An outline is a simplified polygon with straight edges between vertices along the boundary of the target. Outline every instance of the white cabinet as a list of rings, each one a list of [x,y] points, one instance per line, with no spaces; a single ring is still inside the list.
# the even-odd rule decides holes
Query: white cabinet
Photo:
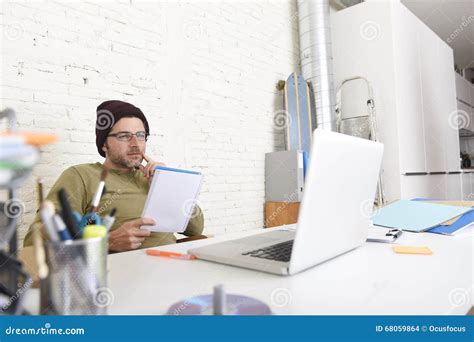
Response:
[[[385,145],[383,167],[386,198],[390,201],[400,198],[419,197],[423,194],[428,197],[433,196],[444,198],[461,192],[460,183],[447,176],[448,172],[460,171],[459,154],[459,139],[456,124],[456,83],[462,84],[454,77],[453,51],[450,47],[402,4],[396,1],[371,1],[362,3],[331,14],[333,46],[334,84],[339,85],[344,79],[356,76],[365,76],[374,88],[374,96],[380,139]],[[428,173],[427,175],[407,176],[402,175]],[[455,190],[447,189],[451,186],[458,186]]]
[[[446,200],[447,196],[447,174],[436,174],[434,175],[428,175],[428,177],[429,189],[427,198],[443,200]]]
[[[438,37],[439,54],[441,63],[438,73],[439,78],[438,83],[442,85],[439,90],[441,93],[438,111],[441,115],[439,125],[443,129],[444,144],[443,149],[445,157],[445,167],[443,171],[454,172],[460,170],[459,155],[460,146],[459,139],[459,131],[456,125],[456,114],[457,107],[455,81],[455,74],[452,68],[447,67],[443,67],[443,63],[453,66],[454,62],[453,51],[444,41]],[[468,120],[473,126],[474,120]]]
[[[467,116],[464,118],[462,118],[462,120],[467,122],[466,126],[467,124],[468,129],[474,132],[474,109],[471,107],[464,105],[465,111],[467,112]],[[459,116],[459,113],[458,114]]]
[[[472,129],[474,123],[472,123],[472,108],[469,106],[460,101],[457,101],[457,109],[459,128],[468,129]]]
[[[468,129],[474,132],[474,109],[471,107],[464,104],[463,105],[464,110],[467,114],[468,115],[464,118],[461,118],[462,121],[466,121]],[[461,114],[458,111],[458,115],[466,115],[464,114],[466,113],[461,113]]]
[[[422,84],[422,95],[424,126],[426,150],[426,163],[428,172],[441,172],[446,171],[446,165],[445,140],[444,136],[445,128],[449,126],[448,117],[450,113],[456,111],[455,107],[446,113],[443,109],[446,99],[443,93],[445,86],[439,81],[439,73],[442,68],[445,61],[441,59],[439,39],[427,26],[419,24],[418,27],[420,66]],[[452,74],[452,63],[449,67]]]
[[[471,174],[461,173],[455,174],[445,174],[423,175],[402,175],[401,178],[401,199],[405,199],[424,198],[438,200],[459,200],[466,199],[471,192]],[[462,191],[466,190],[466,194]],[[463,188],[461,185],[462,182]]]
[[[470,89],[470,95],[468,103],[472,106],[470,107],[474,107],[474,85],[469,83],[468,81],[468,86]]]
[[[462,196],[463,200],[473,200],[472,189],[472,173],[462,173],[461,180],[462,178]]]
[[[448,174],[446,178],[446,200],[457,200],[455,201],[463,200],[462,183],[462,176],[461,172],[456,174]]]
[[[422,97],[423,99],[420,66],[420,61],[418,48],[419,42],[418,35],[412,33],[417,32],[418,20],[415,16],[402,16],[405,20],[404,25],[400,25],[394,33],[394,45],[398,47],[394,52],[394,58],[397,62],[396,66],[397,90],[399,100],[398,105],[400,109],[398,113],[399,118],[398,123],[399,146],[400,150],[400,173],[426,172],[425,143],[423,117],[421,114],[423,110]],[[413,72],[404,72],[404,70],[410,70]]]
[[[443,143],[440,138],[440,130],[437,126],[438,117],[436,109],[437,107],[437,73],[433,71],[437,69],[438,44],[433,44],[433,40],[432,33],[428,27],[422,25],[418,25],[416,33],[418,36],[419,46],[420,74],[422,81],[422,99],[424,126],[426,149],[427,171],[434,172],[443,170],[444,166],[443,154],[438,153]]]
[[[447,174],[436,174],[434,175],[402,175],[401,178],[402,187],[401,198],[406,199],[422,198],[440,200],[447,200]]]
[[[470,93],[470,101],[467,103],[470,104],[469,117],[470,120],[469,129],[474,132],[474,85],[470,84],[469,83]]]
[[[401,192],[400,199],[404,199],[409,200],[416,198],[429,198],[430,189],[429,178],[423,175],[401,175]]]
[[[455,73],[456,89],[457,104],[458,114],[460,116],[459,121],[461,123],[460,128],[465,128],[474,131],[474,109],[473,111],[474,103],[474,85],[473,85],[459,75],[460,74]]]
[[[472,104],[471,100],[472,96],[471,94],[471,90],[469,86],[469,82],[463,78],[463,77],[456,73],[455,72],[456,93],[457,98],[467,103]]]

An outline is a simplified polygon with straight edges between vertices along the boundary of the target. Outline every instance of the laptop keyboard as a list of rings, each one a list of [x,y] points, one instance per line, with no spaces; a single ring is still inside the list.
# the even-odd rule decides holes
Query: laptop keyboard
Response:
[[[289,262],[290,260],[293,243],[294,240],[290,240],[285,242],[269,246],[264,248],[251,251],[241,254],[244,255],[260,258],[272,260],[285,262]]]

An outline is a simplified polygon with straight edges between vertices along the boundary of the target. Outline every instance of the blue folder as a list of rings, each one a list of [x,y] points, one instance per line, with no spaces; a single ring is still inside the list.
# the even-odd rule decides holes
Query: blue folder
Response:
[[[474,210],[464,213],[457,221],[450,225],[439,225],[433,228],[428,230],[427,232],[446,235],[452,235],[458,231],[474,223]],[[417,198],[413,201],[421,201],[432,200],[430,199],[425,199]]]
[[[469,212],[461,216],[457,221],[450,225],[439,225],[427,231],[431,233],[432,233],[448,235],[452,235],[453,234],[459,230],[466,227],[471,224],[474,223],[474,211],[469,211]]]
[[[415,232],[421,232],[436,228],[442,223],[473,210],[473,208],[465,207],[452,206],[440,204],[429,203],[422,201],[401,200],[390,204],[378,210],[373,217],[373,224],[380,226],[405,230]]]

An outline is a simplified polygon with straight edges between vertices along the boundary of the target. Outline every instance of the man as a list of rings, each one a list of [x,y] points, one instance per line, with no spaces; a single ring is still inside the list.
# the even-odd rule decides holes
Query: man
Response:
[[[108,173],[105,183],[105,192],[100,201],[98,212],[102,218],[116,208],[116,219],[109,234],[109,250],[113,252],[119,252],[168,244],[177,242],[174,234],[150,232],[139,227],[154,224],[154,220],[147,218],[140,218],[147,196],[155,167],[160,164],[150,159],[146,154],[146,142],[149,135],[149,127],[146,117],[140,109],[128,103],[114,100],[105,102],[97,107],[96,134],[96,143],[99,154],[105,158],[104,163],[84,164],[73,166],[65,170],[53,186],[46,199],[52,201],[56,208],[59,208],[58,191],[62,188],[66,189],[72,209],[83,215],[90,209],[92,200],[104,167],[108,169]],[[203,230],[204,220],[201,210],[196,206],[186,230],[183,234],[189,236],[201,234]],[[43,227],[38,212],[24,240],[24,246],[32,245],[32,231]],[[143,160],[148,164],[142,165]]]

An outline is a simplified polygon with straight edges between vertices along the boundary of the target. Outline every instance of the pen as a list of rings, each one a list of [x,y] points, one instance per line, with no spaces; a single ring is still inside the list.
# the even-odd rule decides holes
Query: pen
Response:
[[[160,256],[167,257],[184,260],[195,260],[196,258],[194,255],[178,253],[174,252],[161,251],[154,249],[149,249],[146,251],[147,255],[154,256]]]
[[[58,197],[62,208],[62,212],[65,224],[70,233],[71,237],[74,239],[78,239],[81,237],[81,233],[74,218],[73,211],[68,200],[66,192],[64,188],[61,188],[58,193]]]
[[[33,229],[33,240],[35,257],[38,268],[38,275],[40,282],[40,286],[44,289],[46,285],[46,279],[49,273],[49,268],[46,262],[44,246],[41,234],[38,228]],[[41,299],[42,305],[45,303],[45,296],[41,296],[40,301]]]
[[[115,218],[116,208],[113,208],[110,214],[106,216],[103,220],[103,224],[106,228],[108,232],[114,223],[115,221]]]
[[[105,184],[105,177],[106,179],[108,173],[108,169],[104,168],[103,169],[101,173],[100,180],[94,196],[92,202],[92,206],[90,210],[90,212],[96,212],[98,209],[99,203],[102,196]]]
[[[38,268],[38,275],[42,292],[44,292],[47,287],[47,279],[49,272],[49,268],[46,262],[46,258],[44,244],[39,228],[33,229],[33,240],[35,256],[36,261]],[[37,180],[37,193],[38,207],[40,211],[43,208],[44,202],[43,181],[40,177]],[[44,293],[41,293],[40,298],[40,312],[44,308],[48,307],[49,303],[48,298]],[[48,236],[49,234],[45,224],[43,222],[44,230]],[[52,241],[54,240],[51,237],[48,238]]]
[[[101,225],[102,223],[102,221],[100,217],[97,212],[88,212],[83,216],[82,216],[79,222],[79,228],[81,232],[82,233],[84,229],[87,225],[95,225],[93,224]]]
[[[59,214],[55,214],[53,217],[53,221],[56,229],[59,236],[62,241],[72,240],[72,238],[69,232],[66,227],[65,223],[64,222]]]
[[[56,241],[59,239],[52,223],[52,217],[55,211],[54,206],[51,201],[47,201],[45,206],[43,186],[43,182],[42,178],[37,178],[37,194],[38,206],[40,214],[41,219],[43,223],[46,234],[52,241]],[[47,208],[44,210],[42,209]]]
[[[42,206],[40,209],[40,216],[46,232],[48,236],[51,241],[59,241],[59,236],[57,231],[55,228],[53,220],[54,212],[54,207],[53,203],[47,200],[43,201]]]
[[[101,173],[100,180],[93,198],[91,203],[91,207],[87,213],[81,218],[80,228],[81,232],[87,225],[101,225],[102,223],[100,217],[97,213],[100,201],[105,191],[105,179],[108,173],[108,169],[104,168]]]
[[[81,215],[76,211],[73,212],[73,217],[77,225],[80,226],[81,221],[82,219],[82,215]]]
[[[38,206],[40,208],[44,200],[43,184],[43,180],[42,178],[38,178],[37,180],[37,184]]]

